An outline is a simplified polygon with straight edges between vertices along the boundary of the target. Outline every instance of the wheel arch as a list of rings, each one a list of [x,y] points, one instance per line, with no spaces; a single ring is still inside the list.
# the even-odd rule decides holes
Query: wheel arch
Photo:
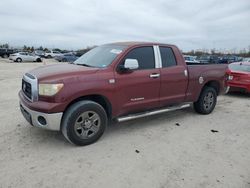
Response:
[[[18,61],[19,58],[22,62],[23,61],[21,57],[18,57],[14,60],[17,61]]]
[[[68,111],[66,110],[72,105],[80,101],[87,100],[93,101],[99,104],[103,107],[107,114],[107,117],[110,119],[112,119],[112,106],[110,102],[107,97],[106,97],[102,95],[96,94],[93,94],[89,95],[83,96],[76,98],[69,103],[66,107],[64,111]]]
[[[217,97],[220,93],[220,85],[219,81],[215,80],[209,80],[211,81],[206,82],[202,88],[201,91],[206,87],[210,87],[214,88],[217,94]]]

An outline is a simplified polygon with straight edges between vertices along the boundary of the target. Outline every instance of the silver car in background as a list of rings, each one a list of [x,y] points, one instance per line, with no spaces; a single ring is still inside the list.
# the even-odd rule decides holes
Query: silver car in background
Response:
[[[185,62],[188,63],[200,63],[197,59],[196,61],[196,56],[186,55],[184,55]]]
[[[30,62],[42,62],[42,61],[41,57],[38,56],[31,53],[25,52],[18,52],[20,53],[15,53],[10,55],[9,58],[9,59],[14,61],[15,62],[23,62],[21,61]]]

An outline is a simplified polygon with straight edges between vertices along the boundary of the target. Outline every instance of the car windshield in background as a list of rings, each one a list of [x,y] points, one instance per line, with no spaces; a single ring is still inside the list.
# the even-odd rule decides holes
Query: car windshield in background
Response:
[[[250,65],[238,64],[230,64],[229,67],[231,70],[235,71],[250,72]]]
[[[105,45],[94,48],[83,55],[73,63],[79,65],[94,67],[103,68],[104,68],[111,64],[116,57],[121,53],[126,46],[110,45]]]

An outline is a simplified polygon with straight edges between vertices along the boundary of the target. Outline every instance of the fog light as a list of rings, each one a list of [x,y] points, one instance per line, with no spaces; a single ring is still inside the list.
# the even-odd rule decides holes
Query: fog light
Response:
[[[48,123],[47,122],[45,118],[41,116],[37,116],[39,117],[37,119],[40,124],[44,126]]]

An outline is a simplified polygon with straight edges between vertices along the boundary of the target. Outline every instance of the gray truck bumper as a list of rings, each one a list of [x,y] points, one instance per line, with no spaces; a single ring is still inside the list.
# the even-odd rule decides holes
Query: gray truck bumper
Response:
[[[20,101],[20,109],[25,119],[32,125],[36,127],[42,128],[50,130],[59,131],[60,129],[61,120],[63,115],[63,113],[62,112],[58,113],[51,113],[51,114],[35,111],[32,110],[27,107]]]

